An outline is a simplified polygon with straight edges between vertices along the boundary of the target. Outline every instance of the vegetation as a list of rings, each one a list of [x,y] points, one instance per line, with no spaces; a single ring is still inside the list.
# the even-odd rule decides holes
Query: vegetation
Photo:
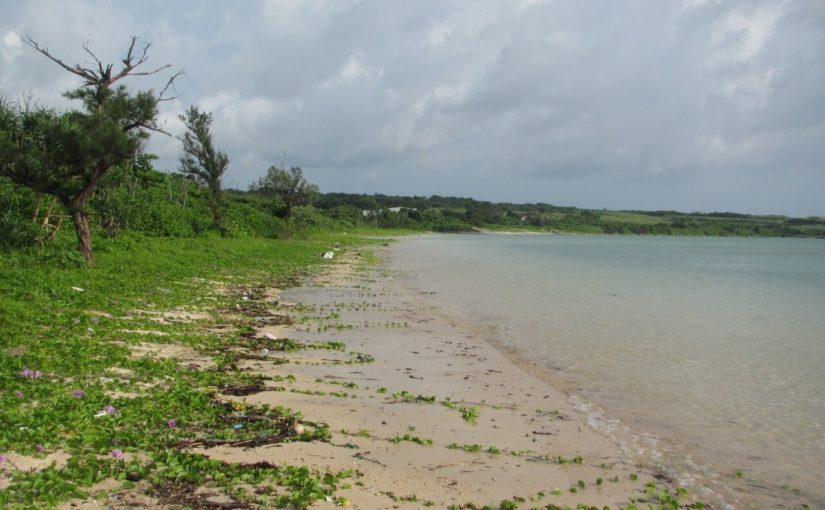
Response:
[[[47,507],[67,498],[83,497],[95,483],[105,478],[120,480],[124,487],[142,480],[154,486],[157,494],[174,494],[191,485],[212,484],[231,493],[242,484],[272,485],[281,489],[260,493],[275,503],[303,508],[314,500],[331,495],[341,473],[313,473],[302,467],[227,464],[177,450],[183,446],[215,443],[246,444],[250,441],[296,441],[327,440],[330,434],[324,424],[306,422],[293,410],[232,404],[221,395],[249,387],[260,387],[261,381],[239,369],[231,353],[258,350],[258,344],[229,328],[223,334],[208,329],[223,319],[218,316],[195,323],[157,323],[151,312],[193,306],[219,310],[256,309],[255,293],[243,289],[261,285],[287,286],[320,261],[318,254],[333,242],[325,237],[288,242],[258,238],[231,239],[212,237],[189,239],[160,239],[129,232],[99,242],[96,269],[88,270],[82,258],[65,257],[70,238],[60,235],[53,245],[0,253],[0,388],[0,420],[5,425],[0,432],[0,456],[11,451],[40,458],[57,452],[68,456],[68,463],[33,472],[17,472],[8,489],[0,492],[0,507],[11,508]],[[140,354],[134,348],[145,343],[183,343],[205,360],[201,366],[179,365],[175,359]],[[242,313],[232,320],[240,332],[257,319]],[[230,293],[218,293],[214,282],[224,282]],[[306,347],[340,349],[338,342]],[[146,336],[141,330],[157,331],[163,335]],[[300,434],[293,427],[294,423],[303,423]],[[290,343],[290,350],[305,347]]]
[[[613,234],[664,235],[807,237],[825,236],[825,218],[790,218],[783,216],[761,216],[733,213],[683,213],[675,211],[615,211],[582,209],[540,203],[524,204],[483,202],[467,198],[434,196],[422,197],[330,193],[319,196],[314,205],[331,217],[346,220],[359,225],[389,228],[403,228],[444,232],[469,231],[480,229]]]
[[[297,206],[310,206],[318,193],[318,185],[311,184],[304,178],[302,168],[293,166],[289,169],[272,165],[267,171],[266,175],[250,186],[250,191],[273,199],[274,211],[281,216],[288,216]]]
[[[208,203],[212,218],[212,228],[218,230],[222,229],[223,215],[223,206],[221,181],[229,163],[228,156],[214,147],[212,130],[213,120],[211,113],[199,111],[197,107],[191,106],[185,114],[178,116],[184,123],[187,129],[181,140],[183,145],[183,153],[180,159],[180,171],[187,176],[192,178],[208,189]]]
[[[112,64],[104,65],[88,47],[83,47],[95,62],[87,67],[80,65],[69,66],[27,37],[25,42],[61,67],[85,81],[81,87],[65,94],[69,98],[82,101],[83,109],[60,114],[48,109],[23,105],[12,106],[6,103],[0,105],[0,175],[35,192],[48,194],[60,201],[74,223],[80,252],[91,266],[94,262],[87,206],[101,181],[114,166],[124,164],[133,158],[150,131],[160,131],[157,122],[157,105],[175,77],[157,97],[152,91],[143,91],[133,94],[118,82],[130,76],[156,73],[169,66],[146,72],[137,70],[147,59],[147,44],[139,56],[135,51],[137,38],[133,37],[121,68],[116,72]]]

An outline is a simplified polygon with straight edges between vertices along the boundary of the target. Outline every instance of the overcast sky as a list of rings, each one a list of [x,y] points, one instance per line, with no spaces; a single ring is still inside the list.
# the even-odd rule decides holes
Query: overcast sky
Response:
[[[715,1],[571,1],[513,0],[422,1],[286,0],[232,2],[146,1],[8,1],[0,2],[0,93],[13,99],[29,92],[46,106],[68,107],[60,92],[80,85],[78,80],[20,42],[19,34],[29,35],[68,63],[85,62],[84,41],[104,62],[121,59],[133,33],[152,43],[148,67],[170,63],[187,73],[177,81],[178,100],[161,105],[168,131],[181,132],[176,116],[192,103],[214,113],[217,143],[232,159],[224,185],[243,189],[286,155],[287,165],[300,165],[322,191],[467,196],[491,201],[542,202],[593,208],[737,212],[825,216],[825,0]],[[159,169],[176,170],[180,144],[173,138],[154,135],[148,149],[160,156]],[[163,77],[131,79],[131,88],[160,88]]]

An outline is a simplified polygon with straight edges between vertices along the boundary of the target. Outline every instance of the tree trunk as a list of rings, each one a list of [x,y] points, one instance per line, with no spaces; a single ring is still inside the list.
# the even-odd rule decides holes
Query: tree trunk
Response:
[[[39,216],[39,214],[41,203],[42,197],[41,193],[36,193],[36,200],[34,210],[32,217],[32,223],[36,223]]]
[[[68,203],[64,202],[65,207],[70,213],[75,226],[78,243],[78,249],[84,257],[90,267],[95,265],[95,260],[92,249],[91,234],[88,214],[86,211],[86,206],[93,196],[97,185],[102,177],[109,168],[105,163],[101,163],[100,168],[86,184],[83,190],[77,195],[71,198]]]
[[[49,241],[53,241],[55,239],[59,232],[62,225],[62,223],[64,219],[64,215],[60,215],[59,217],[58,215],[58,220],[51,234],[48,239]]]
[[[71,216],[75,226],[78,242],[78,248],[79,250],[86,260],[89,266],[95,266],[95,261],[92,249],[91,234],[89,226],[88,215],[83,209],[72,209]]]
[[[45,229],[49,223],[50,217],[50,216],[55,205],[56,205],[57,197],[52,197],[52,199],[44,217],[42,221],[41,226]]]

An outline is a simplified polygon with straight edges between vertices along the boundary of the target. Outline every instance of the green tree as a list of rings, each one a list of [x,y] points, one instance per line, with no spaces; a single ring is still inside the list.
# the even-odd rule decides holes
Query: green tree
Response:
[[[287,170],[276,165],[272,165],[264,176],[250,186],[250,191],[266,196],[274,197],[284,215],[288,216],[293,207],[311,205],[318,194],[318,186],[310,183],[304,179],[302,169],[294,166]]]
[[[119,81],[130,76],[144,76],[158,73],[170,65],[147,71],[137,69],[146,62],[149,43],[136,52],[137,37],[132,37],[126,56],[121,61],[122,67],[116,70],[113,64],[104,65],[87,46],[82,46],[93,62],[86,64],[67,65],[29,37],[23,39],[30,46],[64,69],[85,80],[80,88],[67,92],[65,96],[82,102],[84,109],[62,113],[47,109],[3,103],[0,107],[0,173],[19,185],[57,197],[71,217],[75,227],[79,249],[89,265],[94,264],[87,206],[102,179],[112,167],[125,163],[134,157],[151,131],[162,131],[157,123],[157,106],[180,73],[173,75],[159,95],[150,90],[132,94]]]
[[[228,156],[214,147],[212,131],[213,117],[211,113],[199,111],[198,107],[192,106],[184,113],[178,117],[186,124],[187,131],[181,139],[183,144],[183,154],[180,159],[180,171],[190,177],[194,179],[207,188],[209,192],[209,205],[212,216],[212,228],[221,229],[223,217],[223,196],[221,181],[229,163]]]

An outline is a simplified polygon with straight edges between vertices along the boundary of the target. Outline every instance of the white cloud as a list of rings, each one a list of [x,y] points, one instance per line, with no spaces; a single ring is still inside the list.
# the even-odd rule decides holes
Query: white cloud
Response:
[[[732,100],[745,109],[752,109],[763,108],[767,106],[767,102],[771,89],[771,85],[777,72],[772,69],[761,72],[755,72],[734,79],[726,83],[722,87],[722,93],[727,97]]]
[[[18,33],[11,31],[7,31],[2,38],[2,42],[3,46],[1,51],[4,62],[9,63],[22,52],[22,40]]]
[[[707,4],[710,0],[683,0],[683,9],[694,9],[702,7]]]
[[[537,6],[541,6],[547,3],[548,0],[519,0],[517,10],[521,11],[527,9]]]
[[[349,55],[347,60],[334,77],[322,83],[319,87],[321,89],[330,87],[337,84],[350,84],[362,78],[367,79],[380,79],[383,75],[383,71],[378,68],[368,66],[363,61],[363,54],[360,52],[354,52]]]
[[[429,47],[436,47],[446,42],[453,30],[451,24],[446,21],[436,21],[431,24],[425,40],[425,45]]]
[[[716,22],[712,28],[711,41],[716,50],[711,57],[711,63],[726,62],[743,62],[754,58],[770,40],[774,34],[774,29],[777,22],[784,13],[786,2],[782,1],[777,1],[760,6],[748,12],[741,8],[733,9]]]
[[[228,131],[249,130],[271,118],[275,114],[291,108],[300,108],[300,103],[286,104],[279,103],[272,99],[263,97],[243,97],[236,91],[230,91],[204,97],[199,101],[199,105],[202,110],[212,112],[215,119],[215,124],[218,131]]]

